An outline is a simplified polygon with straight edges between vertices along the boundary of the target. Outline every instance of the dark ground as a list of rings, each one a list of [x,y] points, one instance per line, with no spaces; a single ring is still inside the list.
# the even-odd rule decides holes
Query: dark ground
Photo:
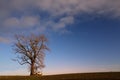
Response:
[[[66,74],[56,75],[42,76],[43,77],[37,76],[30,76],[32,77],[28,76],[2,76],[1,75],[0,80],[120,80],[120,72],[103,72],[99,73],[84,73],[70,74]]]

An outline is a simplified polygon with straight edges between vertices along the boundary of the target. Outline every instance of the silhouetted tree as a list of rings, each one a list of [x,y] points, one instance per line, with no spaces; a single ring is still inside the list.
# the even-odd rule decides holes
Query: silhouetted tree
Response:
[[[28,64],[30,68],[30,75],[33,75],[41,72],[41,69],[45,67],[44,64],[45,50],[49,50],[49,48],[48,48],[46,43],[48,42],[47,38],[43,35],[38,35],[40,36],[32,34],[30,36],[18,35],[15,36],[16,42],[14,44],[14,48],[13,48],[15,52],[17,55],[16,59],[13,60],[18,61],[18,63],[22,65],[24,64]]]

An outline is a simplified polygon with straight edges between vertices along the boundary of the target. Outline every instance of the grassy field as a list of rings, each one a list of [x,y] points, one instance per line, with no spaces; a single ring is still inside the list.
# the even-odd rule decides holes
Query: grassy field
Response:
[[[107,73],[103,72],[105,73],[85,73],[71,74],[66,74],[56,75],[42,76],[43,77],[35,76],[0,76],[0,80],[120,80],[120,72],[105,72]]]

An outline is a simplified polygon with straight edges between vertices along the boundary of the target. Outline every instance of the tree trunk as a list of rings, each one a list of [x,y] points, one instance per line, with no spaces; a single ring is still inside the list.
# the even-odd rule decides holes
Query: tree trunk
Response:
[[[32,62],[30,70],[30,76],[33,75],[34,75],[34,62]]]

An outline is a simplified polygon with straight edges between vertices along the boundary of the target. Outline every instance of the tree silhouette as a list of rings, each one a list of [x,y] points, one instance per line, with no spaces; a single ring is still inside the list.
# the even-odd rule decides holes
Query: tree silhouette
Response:
[[[27,64],[29,65],[30,69],[30,75],[35,75],[33,74],[41,73],[42,68],[46,67],[45,66],[44,63],[45,51],[50,49],[47,47],[47,42],[48,42],[47,38],[43,35],[37,35],[31,34],[30,36],[18,35],[15,36],[16,42],[14,44],[14,48],[13,48],[15,52],[17,55],[16,59],[13,60],[18,61],[18,63],[22,65]]]

